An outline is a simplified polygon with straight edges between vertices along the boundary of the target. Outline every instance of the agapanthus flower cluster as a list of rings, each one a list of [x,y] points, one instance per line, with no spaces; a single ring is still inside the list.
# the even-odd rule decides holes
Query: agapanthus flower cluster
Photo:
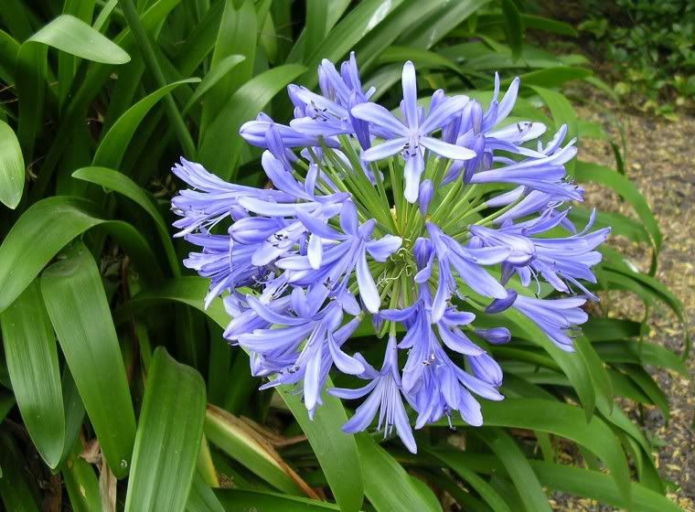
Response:
[[[299,86],[289,85],[289,96],[294,105],[294,119],[285,126],[263,114],[240,128],[242,138],[263,149],[261,164],[270,183],[261,189],[224,182],[198,164],[182,160],[172,171],[190,186],[172,200],[180,235],[199,248],[184,263],[211,281],[206,303],[220,295],[232,320],[223,335],[251,353],[251,373],[268,379],[264,387],[293,385],[313,418],[332,370],[353,376],[366,384],[359,388],[330,388],[328,393],[346,400],[361,400],[344,431],[361,432],[374,423],[387,434],[395,431],[409,450],[417,451],[412,429],[458,414],[471,426],[483,424],[479,399],[501,400],[502,370],[487,348],[510,341],[510,331],[502,325],[490,328],[490,321],[511,307],[531,320],[561,349],[572,352],[573,337],[587,316],[582,307],[593,295],[582,282],[595,283],[591,268],[602,259],[596,247],[606,239],[609,229],[590,231],[594,219],[578,231],[568,217],[570,201],[582,201],[583,190],[568,179],[565,164],[576,155],[575,140],[566,141],[565,126],[545,143],[537,141],[547,129],[541,123],[509,119],[520,85],[516,78],[501,99],[498,76],[489,108],[463,95],[447,95],[438,89],[428,101],[419,102],[415,69],[410,61],[403,66],[401,107],[393,112],[370,100],[375,91],[363,88],[354,54],[339,69],[326,60],[318,67],[320,94]],[[373,347],[361,354],[349,347],[359,326],[373,328]],[[488,328],[475,327],[482,315]]]

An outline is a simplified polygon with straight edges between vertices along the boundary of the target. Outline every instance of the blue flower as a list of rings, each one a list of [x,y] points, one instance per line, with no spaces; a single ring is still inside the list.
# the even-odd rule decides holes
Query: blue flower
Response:
[[[383,107],[374,103],[365,103],[354,106],[351,111],[354,116],[380,128],[386,133],[386,141],[365,151],[362,158],[367,161],[377,161],[400,153],[405,161],[405,198],[412,203],[417,201],[420,179],[425,167],[424,150],[428,149],[434,153],[446,158],[461,160],[473,159],[477,154],[469,149],[454,145],[432,137],[430,134],[446,125],[452,117],[459,113],[468,100],[466,96],[460,96],[433,101],[428,115],[423,119],[417,103],[417,91],[415,69],[411,62],[407,62],[404,67],[402,80],[403,90],[402,112],[404,119],[400,120]],[[443,92],[437,96],[442,97]]]
[[[338,68],[326,60],[318,67],[320,93],[293,84],[287,88],[296,116],[288,125],[277,124],[264,113],[241,127],[240,134],[250,143],[265,149],[260,160],[269,185],[261,188],[226,183],[197,164],[183,160],[172,171],[189,186],[171,200],[179,236],[197,248],[183,263],[211,282],[205,304],[220,296],[230,319],[224,338],[250,352],[251,374],[268,380],[262,387],[290,386],[301,394],[311,418],[316,414],[331,371],[369,381],[363,388],[328,390],[344,400],[363,400],[342,430],[352,433],[367,429],[373,423],[387,435],[395,431],[409,451],[417,451],[407,411],[416,413],[415,429],[457,413],[471,426],[484,423],[479,400],[501,400],[502,369],[485,347],[512,342],[511,332],[503,326],[480,327],[475,311],[504,315],[511,308],[530,319],[560,348],[571,352],[575,335],[586,320],[585,301],[595,298],[587,283],[596,283],[592,268],[602,259],[598,248],[608,237],[609,229],[592,230],[596,214],[580,232],[568,218],[570,202],[582,200],[584,190],[568,180],[565,164],[576,155],[575,141],[564,142],[568,130],[564,126],[545,144],[536,141],[547,128],[532,122],[507,123],[518,94],[518,78],[499,101],[500,80],[496,75],[493,98],[488,110],[463,96],[447,97],[442,90],[434,92],[428,110],[418,107],[415,68],[409,61],[403,68],[403,99],[399,118],[372,101],[374,89],[364,90],[354,54]],[[359,325],[373,325],[376,337],[388,336],[380,371],[351,349],[351,338]],[[555,291],[546,298],[531,298],[534,281],[548,283]]]
[[[299,285],[309,285],[308,301],[320,303],[333,292],[345,290],[348,284],[348,278],[355,270],[356,280],[362,300],[370,313],[375,313],[379,310],[381,299],[367,261],[368,254],[377,262],[386,261],[401,245],[402,241],[400,237],[387,235],[378,240],[370,240],[376,224],[372,218],[359,226],[356,208],[351,201],[345,201],[340,217],[342,233],[308,214],[298,211],[298,217],[311,234],[307,255],[303,256],[290,256],[277,262],[278,267],[286,270],[289,282]],[[324,249],[324,241],[335,242]]]
[[[377,371],[358,354],[354,357],[363,363],[365,370],[359,377],[370,381],[366,386],[357,389],[335,388],[328,391],[331,395],[348,400],[354,400],[369,395],[362,405],[358,407],[354,415],[343,427],[343,431],[350,433],[355,433],[366,430],[373,421],[378,411],[379,417],[377,429],[383,430],[385,436],[389,436],[394,428],[406,447],[413,453],[417,453],[417,449],[403,401],[404,393],[402,389],[397,357],[396,337],[390,336],[381,370]]]

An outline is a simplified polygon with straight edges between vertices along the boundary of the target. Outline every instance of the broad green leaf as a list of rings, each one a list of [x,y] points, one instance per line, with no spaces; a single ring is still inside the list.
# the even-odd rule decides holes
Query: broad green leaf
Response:
[[[321,395],[322,405],[316,413],[314,420],[310,419],[300,396],[289,389],[280,387],[279,392],[307,437],[336,500],[343,512],[357,512],[362,506],[364,492],[363,471],[354,436],[341,432],[341,426],[349,420],[341,401],[325,392]],[[334,387],[329,378],[326,383],[327,388]]]
[[[25,425],[34,444],[48,466],[54,469],[58,464],[62,455],[65,433],[65,421],[58,356],[55,335],[42,298],[38,282],[34,280],[13,304],[0,315],[6,359],[14,394]]]
[[[377,29],[368,32],[355,48],[356,55],[360,57],[360,63],[361,69],[368,69],[370,65],[381,53],[385,49],[395,41],[403,31],[412,26],[418,25],[421,20],[430,14],[440,9],[446,2],[442,0],[431,0],[426,2],[412,2],[406,1],[397,6],[379,25]],[[407,58],[399,63],[404,63]]]
[[[176,362],[160,347],[155,351],[146,382],[145,393],[136,436],[125,506],[125,511],[148,511],[165,510],[173,512],[184,510],[193,478],[202,436],[205,411],[205,386],[200,374],[191,368]]]
[[[0,468],[2,468],[0,479],[0,497],[6,511],[29,512],[38,512],[42,510],[32,485],[34,478],[27,470],[25,457],[11,434],[6,431],[0,431]]]
[[[587,448],[601,459],[611,471],[611,475],[622,498],[624,506],[630,503],[630,476],[626,458],[614,433],[603,421],[595,416],[588,422],[585,414],[580,408],[549,400],[518,398],[508,398],[501,402],[483,402],[483,417],[487,426],[528,429],[541,431],[567,438]],[[457,419],[455,423],[462,423]]]
[[[193,479],[193,483],[187,499],[186,512],[225,512],[225,510],[211,488],[197,472]]]
[[[667,423],[670,415],[670,409],[668,399],[664,392],[659,385],[654,379],[642,366],[630,365],[618,365],[618,367],[624,371],[625,377],[633,381],[636,385],[657,408],[658,406]]]
[[[562,94],[544,87],[534,86],[533,90],[539,95],[550,111],[555,125],[555,130],[559,129],[561,125],[566,124],[568,128],[567,135],[567,141],[577,136],[577,117],[573,107],[567,98]],[[523,85],[532,85],[523,74],[521,78]]]
[[[313,512],[340,511],[339,507],[333,504],[304,498],[269,492],[263,492],[252,490],[228,489],[216,491],[216,494],[223,506],[226,512],[249,512],[253,511],[264,512]]]
[[[581,357],[595,387],[597,399],[599,407],[603,407],[612,408],[614,399],[611,382],[603,362],[596,352],[595,347],[583,336],[577,336],[574,340],[574,345],[577,352],[577,355]]]
[[[271,69],[254,77],[237,90],[207,129],[200,148],[198,158],[207,169],[223,178],[228,180],[234,177],[243,141],[238,133],[241,126],[244,122],[254,119],[270,100],[288,84],[307,69],[297,65],[286,65]]]
[[[22,292],[59,251],[74,238],[91,228],[100,226],[116,239],[130,254],[145,280],[157,280],[161,272],[146,240],[131,225],[121,221],[111,221],[103,219],[96,205],[83,199],[63,196],[46,198],[31,206],[14,225],[0,247],[0,289],[4,290],[0,297],[0,312],[7,308]]]
[[[596,403],[596,395],[593,382],[583,360],[574,354],[570,354],[558,348],[534,322],[524,315],[513,309],[510,309],[500,314],[522,329],[525,338],[531,339],[534,343],[542,347],[560,367],[570,380],[578,395],[588,419],[592,416]]]
[[[77,443],[78,438],[82,428],[86,411],[78,390],[73,378],[67,366],[63,370],[62,383],[62,393],[65,410],[65,438],[61,458],[61,463],[69,457]]]
[[[181,113],[185,115],[206,93],[223,79],[232,69],[245,60],[244,55],[229,55],[211,67],[210,72],[205,75],[203,79],[194,92]]]
[[[378,512],[401,512],[405,510],[423,512],[433,511],[440,512],[442,507],[434,508],[430,502],[424,498],[401,465],[383,448],[373,439],[365,434],[355,435],[361,459],[364,477],[365,493],[371,503]]]
[[[575,178],[581,182],[592,182],[610,189],[619,194],[621,198],[629,203],[642,222],[645,228],[650,234],[655,251],[652,261],[652,270],[656,271],[656,260],[662,244],[662,235],[657,221],[646,200],[634,184],[624,176],[604,166],[586,162],[577,162],[575,170]]]
[[[15,209],[21,199],[25,181],[25,176],[24,161],[22,155],[21,148],[14,132],[6,122],[0,120],[0,202],[11,209]]]
[[[102,512],[101,501],[99,491],[99,484],[97,476],[92,465],[78,455],[82,445],[78,443],[77,448],[73,455],[62,468],[62,474],[70,502],[70,505],[75,512]]]
[[[537,86],[547,88],[558,87],[569,81],[584,79],[592,75],[591,71],[584,68],[564,66],[548,68],[533,71],[520,75],[521,83],[526,86]],[[503,85],[511,81],[503,81]]]
[[[103,453],[114,475],[122,478],[128,473],[135,434],[135,419],[124,365],[116,333],[98,268],[92,256],[83,244],[79,243],[65,253],[65,258],[55,263],[44,272],[41,278],[41,287],[47,310],[69,367],[99,441]]]
[[[627,284],[627,289],[637,292],[642,298],[655,299],[660,301],[670,308],[680,321],[683,326],[685,327],[685,316],[682,302],[665,286],[656,279],[650,276],[628,269],[624,269],[607,263],[603,265],[604,270],[603,274],[604,278],[610,281],[615,285],[620,284],[624,286]],[[688,356],[690,351],[691,341],[688,329],[684,327],[685,349],[681,359],[685,360]]]
[[[258,33],[258,22],[253,0],[244,0],[240,6],[235,6],[231,0],[225,2],[211,61],[211,69],[217,66],[227,57],[234,54],[243,56],[244,60],[237,68],[234,74],[222,77],[218,82],[208,93],[203,108],[200,135],[200,142],[203,142],[211,125],[224,110],[226,105],[233,99],[233,94],[253,77],[257,46]]]
[[[391,45],[381,53],[378,59],[378,64],[396,63],[401,65],[398,66],[400,74],[401,66],[405,61],[410,60],[414,63],[418,70],[433,68],[449,69],[457,74],[461,74],[462,70],[450,59],[438,53],[426,50],[412,48],[405,46],[397,46]]]
[[[683,375],[687,375],[687,369],[684,363],[678,356],[668,349],[662,346],[652,343],[644,341],[630,341],[608,342],[602,342],[594,344],[596,351],[604,361],[614,363],[621,363],[638,364],[644,366],[652,365],[658,367],[667,368]]]
[[[346,511],[358,509],[362,502],[362,475],[354,437],[341,433],[340,428],[348,419],[340,400],[324,395],[324,405],[313,421],[309,420],[306,409],[297,396],[281,388],[281,395],[299,423],[313,448],[337,500]],[[216,299],[206,311],[203,300],[209,284],[206,279],[191,277],[168,281],[159,288],[145,291],[134,297],[127,308],[116,314],[118,320],[128,318],[128,315],[150,305],[168,301],[182,302],[203,312],[224,329],[230,321],[220,301]],[[213,438],[209,437],[211,442],[215,442]]]
[[[624,502],[621,494],[616,491],[610,476],[597,471],[586,470],[566,465],[553,464],[537,461],[531,461],[532,467],[544,485],[556,490],[580,496],[598,500],[602,503],[622,507]],[[682,512],[682,509],[669,499],[634,482],[630,485],[633,496],[633,505],[630,510],[637,512]]]
[[[592,342],[609,341],[617,341],[626,339],[639,337],[641,332],[641,324],[635,321],[613,318],[591,317],[582,327],[583,335]]]
[[[512,57],[515,61],[521,56],[523,48],[524,26],[519,10],[513,0],[502,0],[502,10],[505,22],[505,31],[508,44],[512,51]]]
[[[155,305],[176,302],[188,305],[202,312],[221,327],[225,329],[230,321],[230,317],[226,312],[221,300],[217,299],[213,300],[209,307],[205,308],[204,301],[209,285],[209,280],[198,277],[183,277],[165,281],[161,285],[144,290],[131,299],[130,303],[115,312],[116,324],[129,319],[133,313],[141,313],[145,308]]]
[[[511,436],[501,429],[485,428],[475,434],[482,438],[489,446],[502,463],[519,493],[524,506],[528,512],[551,512],[551,507],[539,481],[532,469],[527,458]]]
[[[250,426],[241,420],[225,411],[212,405],[208,405],[205,417],[205,435],[209,441],[234,459],[277,489],[287,494],[294,495],[301,495],[303,491],[311,491],[294,472],[280,457],[267,440],[252,430]]]
[[[71,15],[62,15],[55,19],[32,36],[27,42],[40,43],[45,45],[84,59],[105,64],[120,65],[130,61],[130,57],[124,50],[87,24]]]
[[[10,84],[15,82],[15,71],[20,44],[11,36],[3,30],[0,30],[0,79],[6,83]]]
[[[200,79],[192,78],[172,83],[161,88],[150,94],[131,107],[116,121],[100,143],[96,151],[93,161],[93,166],[106,167],[118,169],[130,141],[139,125],[153,106],[178,86],[188,83],[197,83]]]
[[[323,59],[327,59],[333,62],[337,62],[351,50],[360,41],[371,32],[394,10],[401,4],[403,0],[393,0],[385,3],[381,0],[365,0],[358,5],[346,16],[341,20],[324,40],[321,45],[314,49],[306,48],[307,53],[304,61],[308,70],[306,74],[302,76],[300,83],[311,89],[318,85],[318,77],[315,71]],[[366,55],[362,58],[372,57]]]
[[[167,225],[162,216],[155,199],[148,193],[127,176],[114,170],[101,167],[86,167],[77,170],[72,174],[74,178],[90,182],[115,191],[123,195],[137,204],[147,212],[153,220],[158,231],[174,276],[179,276],[179,260],[173,245]]]
[[[458,0],[460,1],[446,3],[440,10],[433,13],[421,22],[399,36],[398,44],[410,46],[422,49],[428,49],[432,47],[479,9],[487,4],[491,0]]]
[[[455,450],[451,449],[445,450],[426,450],[427,453],[435,457],[448,466],[462,478],[466,484],[476,491],[494,512],[513,512],[498,491],[485,480],[479,476],[465,465],[457,455],[459,455]]]

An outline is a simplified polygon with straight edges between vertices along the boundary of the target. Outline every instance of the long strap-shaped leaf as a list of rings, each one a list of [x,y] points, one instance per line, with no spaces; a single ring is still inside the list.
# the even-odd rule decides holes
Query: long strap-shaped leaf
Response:
[[[42,275],[41,286],[45,303],[52,323],[69,367],[99,441],[102,451],[114,475],[122,478],[128,473],[135,434],[135,419],[123,361],[114,325],[97,265],[86,247],[79,242],[65,254],[65,258],[52,265]]]
[[[55,468],[59,463],[63,449],[65,433],[65,419],[59,365],[55,335],[42,298],[38,282],[34,281],[11,306],[0,315],[7,366],[16,400],[26,427],[34,444],[44,460],[51,468]]]
[[[483,402],[483,414],[485,425],[536,430],[553,434],[572,440],[585,447],[601,458],[610,470],[618,491],[623,499],[623,505],[627,507],[630,502],[630,474],[625,455],[615,434],[603,421],[596,417],[587,422],[585,414],[580,408],[549,400],[518,398],[508,398],[502,402]],[[458,418],[454,423],[463,424]]]
[[[269,443],[240,419],[221,409],[212,405],[208,405],[205,421],[205,434],[208,439],[223,451],[279,490],[287,494],[294,495],[304,494],[316,498],[317,496],[281,458]]]
[[[532,469],[527,458],[511,436],[501,429],[492,429],[488,428],[476,433],[487,443],[495,454],[501,461],[519,493],[523,505],[528,512],[551,512],[551,507],[539,481]]]
[[[296,65],[284,65],[269,70],[253,78],[237,90],[217,115],[206,130],[198,156],[199,160],[210,170],[225,179],[233,178],[236,169],[243,140],[238,133],[239,129],[244,122],[253,119],[265,106],[280,91],[289,83],[307,69],[302,66]]]
[[[0,120],[0,202],[11,209],[16,208],[22,196],[25,180],[25,173],[23,157],[19,143],[14,132],[6,122]]]
[[[168,228],[153,197],[130,178],[123,174],[114,170],[102,167],[84,167],[74,172],[72,176],[77,179],[87,181],[118,192],[136,203],[148,213],[154,222],[167,256],[173,275],[177,277],[180,273],[178,258],[176,254]]]
[[[158,89],[136,103],[120,116],[103,138],[96,151],[93,161],[93,166],[108,167],[118,169],[122,159],[136,130],[151,108],[174,89],[183,84],[200,82],[196,77],[172,83]]]
[[[156,263],[156,259],[144,237],[129,224],[121,221],[111,221],[101,218],[97,206],[87,200],[64,196],[56,196],[40,201],[29,208],[15,224],[0,246],[0,311],[6,309],[34,279],[44,267],[68,242],[89,229],[100,225],[110,233],[129,253],[141,271],[143,279],[148,280],[161,276],[161,271]]]
[[[432,503],[423,496],[400,464],[383,448],[372,438],[365,434],[358,434],[356,438],[362,463],[365,480],[365,492],[367,497],[378,512],[401,512],[405,510],[423,512],[441,512],[441,507],[434,508]]]
[[[125,511],[141,512],[165,510],[171,512],[184,511],[193,479],[197,457],[202,437],[205,406],[205,387],[201,376],[191,368],[176,362],[160,347],[155,351],[146,384],[145,394],[134,446],[132,469],[129,480]]]
[[[362,467],[354,436],[343,433],[340,428],[348,420],[346,412],[340,400],[324,392],[321,398],[323,404],[317,414],[321,416],[321,421],[314,421],[309,418],[306,408],[302,402],[300,396],[288,389],[280,388],[280,394],[306,435],[319,461],[336,500],[343,512],[356,512],[361,508],[364,494],[364,487],[362,479]],[[329,378],[326,383],[327,388],[334,387]]]
[[[345,410],[339,402],[326,397],[326,404],[317,414],[313,421],[308,420],[303,405],[299,404],[297,398],[282,392],[281,395],[295,415],[303,429],[318,459],[333,493],[345,511],[358,509],[362,501],[363,474],[357,461],[361,458],[354,440],[351,436],[337,434],[339,425],[343,423],[346,416]],[[209,285],[206,279],[195,277],[184,277],[163,282],[161,286],[145,290],[136,296],[126,308],[116,312],[116,321],[122,321],[150,305],[171,301],[183,303],[200,310],[221,327],[226,329],[229,319],[220,300],[214,300],[208,309],[204,309],[203,298]]]

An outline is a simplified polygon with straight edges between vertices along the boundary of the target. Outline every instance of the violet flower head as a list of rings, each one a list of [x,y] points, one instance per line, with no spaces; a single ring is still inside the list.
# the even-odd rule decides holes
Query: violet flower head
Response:
[[[595,214],[578,230],[570,219],[570,203],[582,200],[583,190],[569,181],[565,166],[576,154],[574,140],[566,141],[566,126],[541,143],[546,127],[535,121],[508,122],[521,85],[516,78],[500,100],[500,78],[495,76],[493,99],[488,108],[464,96],[449,96],[436,90],[427,105],[420,106],[415,66],[407,61],[402,74],[403,99],[396,114],[371,100],[375,90],[364,88],[354,53],[340,67],[324,60],[318,69],[320,93],[293,84],[287,88],[295,115],[288,125],[277,124],[264,113],[242,126],[239,134],[251,144],[264,149],[260,164],[267,179],[254,186],[227,183],[197,164],[183,160],[172,171],[189,186],[172,199],[178,233],[196,248],[183,263],[210,282],[206,306],[220,296],[230,319],[224,338],[251,353],[251,374],[268,380],[262,387],[288,386],[301,395],[312,419],[319,411],[329,376],[342,373],[367,382],[362,388],[332,388],[326,391],[356,406],[356,412],[342,429],[350,434],[375,426],[387,436],[395,433],[412,453],[417,450],[412,430],[440,420],[482,426],[481,400],[502,400],[503,370],[495,360],[496,346],[514,341],[507,325],[513,314],[529,317],[561,350],[573,351],[573,339],[588,316],[583,308],[587,300],[597,300],[591,290],[596,281],[592,268],[602,259],[598,247],[607,239],[609,228],[594,230]],[[352,339],[358,335],[372,341],[372,349],[356,353]]]

